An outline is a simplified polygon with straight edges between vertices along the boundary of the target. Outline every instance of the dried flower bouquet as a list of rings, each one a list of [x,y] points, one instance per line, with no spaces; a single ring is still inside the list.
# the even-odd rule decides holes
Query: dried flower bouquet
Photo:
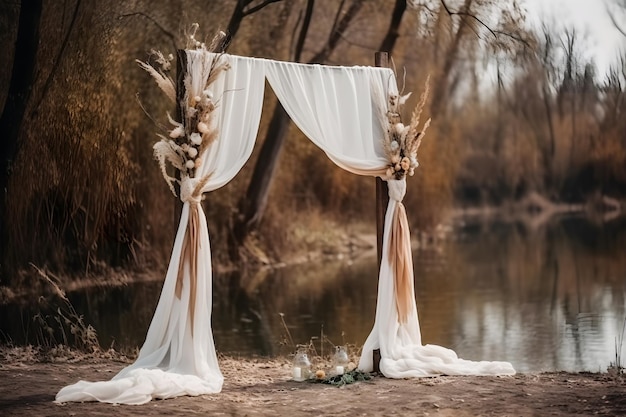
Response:
[[[427,79],[424,91],[412,114],[410,122],[407,126],[402,123],[401,112],[403,106],[411,93],[403,96],[393,93],[387,97],[387,108],[381,108],[378,112],[383,129],[383,148],[389,163],[384,180],[394,179],[399,181],[407,175],[414,176],[414,169],[418,166],[417,153],[423,137],[430,124],[430,118],[426,121],[423,127],[419,130],[420,117],[429,93],[429,83]]]
[[[199,86],[192,82],[192,75],[186,72],[184,80],[184,92],[180,96],[178,106],[180,110],[181,123],[175,120],[168,113],[167,117],[172,127],[166,134],[158,134],[161,140],[153,146],[154,154],[159,164],[163,176],[175,196],[174,182],[181,184],[181,198],[186,195],[198,198],[210,177],[210,173],[197,179],[197,173],[201,171],[204,153],[217,138],[218,132],[214,122],[214,117],[217,104],[212,92],[211,87],[221,73],[229,69],[229,65],[219,54],[210,59],[203,60],[199,76],[203,83]],[[174,104],[177,99],[175,83],[169,75],[173,58],[171,54],[166,58],[160,51],[151,50],[156,66],[137,60],[138,64],[154,78],[160,88]],[[195,34],[198,27],[195,23],[188,39],[188,48],[211,52],[215,50],[225,35],[222,31],[215,37],[209,46],[195,39]],[[168,174],[167,169],[168,163],[179,172],[180,180]],[[192,189],[184,189],[193,183]],[[191,177],[197,180],[192,182],[188,181]]]

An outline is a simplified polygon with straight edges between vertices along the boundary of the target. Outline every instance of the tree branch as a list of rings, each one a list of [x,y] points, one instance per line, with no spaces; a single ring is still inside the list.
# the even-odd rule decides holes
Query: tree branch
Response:
[[[244,17],[254,13],[262,9],[268,5],[282,0],[266,0],[256,6],[249,8],[251,9],[245,10],[243,11],[243,15]]]
[[[615,17],[614,14],[609,11],[607,6],[607,13],[609,16],[612,22],[614,27],[625,37],[626,37],[626,29],[622,28]]]
[[[455,12],[450,9],[444,0],[440,0],[441,3],[448,15],[451,16],[457,15],[458,16],[465,16],[473,19],[486,29],[497,39],[499,34],[510,38],[516,41],[524,44],[525,46],[530,47],[531,45],[525,40],[520,37],[514,35],[509,33],[498,30],[491,29],[489,26],[476,16],[466,11],[457,11]]]
[[[450,9],[444,0],[440,0],[441,3],[447,13],[451,16],[455,15],[462,16],[466,16],[471,18],[475,20],[489,31],[493,36],[497,38],[497,36],[495,32],[486,24],[480,19],[474,15],[465,11],[460,11],[454,12],[450,10]]]
[[[228,24],[226,31],[227,36],[223,39],[222,44],[218,46],[217,50],[225,52],[227,48],[238,31],[243,18],[258,11],[270,4],[281,0],[266,0],[259,4],[245,11],[245,7],[250,5],[253,0],[237,0],[236,4]]]
[[[337,44],[342,37],[343,32],[347,29],[355,15],[356,15],[363,5],[363,0],[354,0],[354,1],[340,20],[336,20],[337,24],[333,28],[325,45],[308,63],[319,63],[327,59],[337,46]],[[341,11],[341,7],[336,14],[339,15]]]
[[[335,16],[332,27],[331,28],[331,33],[334,33],[337,29],[338,22],[346,0],[340,0],[339,6],[335,15]]]
[[[386,35],[381,44],[378,50],[390,53],[392,51],[399,36],[399,26],[407,6],[406,0],[396,0],[396,1],[390,22],[387,31]]]
[[[172,44],[174,50],[178,49],[176,42],[176,36],[171,32],[164,28],[158,21],[147,14],[142,12],[134,12],[132,13],[123,14],[118,17],[121,19],[127,17],[141,16],[149,20],[165,35],[169,38]]]
[[[302,26],[299,34],[294,53],[294,61],[299,62],[305,40],[306,39],[310,24],[315,0],[307,0],[305,15],[303,19]]]
[[[52,68],[46,80],[42,89],[42,93],[36,103],[32,108],[30,115],[32,116],[33,112],[35,112],[47,94],[49,90],[52,80],[58,69],[61,61],[62,56],[67,46],[69,39],[71,33],[74,27],[78,13],[79,8],[82,0],[77,0],[75,5],[74,10],[69,26],[53,64]]]

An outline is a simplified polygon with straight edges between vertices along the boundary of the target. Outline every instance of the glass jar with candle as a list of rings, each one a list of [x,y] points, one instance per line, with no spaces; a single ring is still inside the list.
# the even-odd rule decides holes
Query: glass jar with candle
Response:
[[[347,369],[349,362],[348,352],[346,346],[335,346],[335,352],[332,358],[332,368],[331,372],[336,375],[342,375],[349,369]]]
[[[305,381],[310,377],[311,373],[311,368],[312,366],[305,349],[299,349],[296,353],[294,359],[292,370],[293,381]]]

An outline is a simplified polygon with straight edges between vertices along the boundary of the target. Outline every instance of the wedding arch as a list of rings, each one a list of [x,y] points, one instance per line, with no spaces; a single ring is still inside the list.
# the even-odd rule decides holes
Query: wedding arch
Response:
[[[251,155],[259,127],[266,79],[292,120],[335,164],[352,173],[379,177],[387,182],[389,197],[385,218],[375,320],[370,334],[364,344],[358,368],[366,372],[374,369],[373,352],[380,349],[380,372],[388,378],[419,377],[441,375],[508,375],[516,373],[509,362],[460,360],[454,351],[440,346],[422,344],[414,293],[412,257],[408,224],[402,200],[406,192],[406,178],[418,166],[416,153],[429,121],[420,127],[420,113],[425,99],[424,95],[407,126],[402,123],[399,110],[403,100],[399,95],[394,74],[389,68],[310,65],[213,53],[200,49],[183,51],[186,70],[183,90],[177,92],[173,82],[162,71],[142,62],[169,98],[180,106],[181,123],[169,118],[173,128],[153,147],[163,174],[172,191],[183,203],[179,226],[159,301],[137,360],[108,381],[93,382],[81,381],[60,389],[55,402],[86,401],[132,404],[142,404],[156,398],[220,393],[223,382],[214,344],[211,326],[212,294],[212,274],[210,240],[205,216],[200,203],[203,194],[222,187],[235,177]],[[167,174],[167,165],[172,165],[180,175],[179,180]],[[174,183],[180,184],[178,196]]]

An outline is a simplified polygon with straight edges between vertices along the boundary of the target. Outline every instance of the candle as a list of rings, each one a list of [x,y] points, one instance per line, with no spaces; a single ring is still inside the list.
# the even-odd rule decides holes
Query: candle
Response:
[[[345,367],[337,365],[339,366],[336,366],[335,370],[337,375],[343,375],[344,373],[344,368]]]
[[[298,381],[301,380],[302,380],[302,371],[300,367],[294,367],[293,370],[293,379]]]

